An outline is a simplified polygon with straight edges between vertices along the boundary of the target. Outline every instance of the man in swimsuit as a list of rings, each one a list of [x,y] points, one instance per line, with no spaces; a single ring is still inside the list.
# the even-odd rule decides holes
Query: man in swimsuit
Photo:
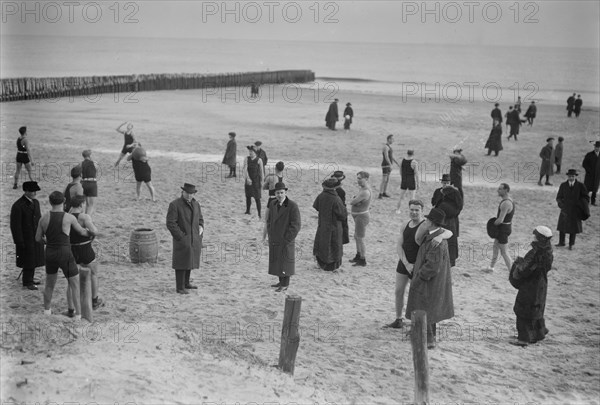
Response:
[[[357,182],[360,189],[358,195],[354,197],[350,202],[351,208],[351,213],[355,223],[355,227],[354,238],[356,242],[356,247],[357,251],[356,256],[349,261],[355,264],[352,266],[366,266],[366,248],[364,240],[366,233],[366,228],[370,221],[370,217],[369,208],[372,196],[371,190],[368,182],[369,178],[369,173],[363,171],[357,172]]]
[[[64,192],[65,201],[64,204],[64,211],[69,212],[71,205],[71,200],[76,196],[83,196],[85,201],[85,196],[82,184],[81,183],[81,177],[82,173],[80,164],[71,169],[72,182],[68,184]]]
[[[86,214],[92,215],[95,210],[95,200],[98,192],[96,175],[97,171],[97,164],[91,160],[91,156],[92,150],[86,149],[81,153],[84,159],[81,164],[82,179],[81,184],[83,188],[83,192],[86,199]]]
[[[399,163],[394,159],[393,155],[393,151],[391,145],[393,142],[393,135],[391,134],[387,136],[387,141],[382,150],[383,159],[381,164],[383,176],[382,177],[382,181],[380,187],[378,199],[387,198],[391,197],[386,192],[390,174],[392,170],[392,163],[395,163],[401,169]]]
[[[399,201],[397,207],[396,213],[400,214],[401,205],[407,190],[411,190],[411,200],[415,199],[416,191],[419,187],[418,162],[414,159],[414,150],[408,150],[406,158],[402,159],[401,168],[401,189]]]
[[[497,191],[501,199],[498,208],[497,216],[494,224],[497,228],[497,236],[494,240],[492,257],[490,265],[484,270],[490,272],[494,271],[494,266],[498,258],[498,254],[499,252],[502,256],[509,272],[513,264],[507,251],[508,237],[512,231],[512,220],[514,213],[514,204],[512,199],[509,195],[510,187],[507,183],[501,183]]]
[[[64,195],[58,191],[53,191],[49,197],[49,201],[52,207],[50,211],[43,215],[38,225],[36,233],[36,241],[46,243],[46,278],[44,296],[44,311],[46,315],[51,315],[51,305],[52,297],[57,278],[58,268],[62,270],[67,279],[73,300],[76,321],[81,319],[79,272],[75,259],[72,253],[69,236],[72,228],[78,233],[84,236],[94,235],[91,231],[84,229],[73,215],[63,212]]]
[[[133,152],[134,146],[135,138],[133,134],[133,124],[127,122],[123,122],[119,127],[117,127],[116,131],[124,135],[124,145],[117,161],[114,166],[117,167],[122,159],[129,153]],[[122,127],[127,124],[127,129],[123,131]]]
[[[23,163],[24,164],[29,176],[30,181],[33,181],[32,174],[32,167],[34,164],[33,159],[31,156],[31,152],[27,137],[27,128],[23,126],[19,128],[20,137],[17,140],[17,150],[18,148],[16,159],[16,171],[14,176],[14,180],[13,189],[18,189],[18,181],[20,174]]]

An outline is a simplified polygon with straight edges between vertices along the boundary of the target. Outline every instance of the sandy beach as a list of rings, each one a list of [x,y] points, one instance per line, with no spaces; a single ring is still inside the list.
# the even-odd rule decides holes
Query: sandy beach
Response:
[[[538,187],[539,152],[548,136],[564,136],[563,172],[576,167],[583,182],[582,159],[599,137],[599,109],[584,107],[579,119],[567,119],[564,107],[540,103],[533,127],[522,126],[518,142],[504,140],[500,157],[485,156],[484,145],[490,131],[493,103],[423,102],[419,99],[339,91],[340,109],[350,100],[356,114],[351,132],[326,129],[324,95],[304,88],[295,103],[282,96],[283,87],[275,86],[272,95],[254,102],[222,94],[208,95],[199,90],[107,95],[94,99],[2,103],[0,228],[2,248],[0,299],[1,345],[1,402],[6,403],[227,403],[300,403],[373,404],[405,403],[413,401],[414,378],[411,345],[403,330],[381,329],[394,319],[395,246],[400,224],[409,214],[395,215],[396,198],[373,201],[366,239],[368,267],[356,268],[347,262],[356,252],[353,239],[344,249],[344,264],[337,273],[315,269],[311,251],[318,218],[311,205],[321,190],[321,181],[335,170],[345,171],[343,186],[350,198],[358,191],[354,174],[361,169],[371,173],[371,186],[376,191],[381,180],[381,150],[388,134],[395,134],[394,155],[399,160],[413,148],[425,182],[418,192],[429,212],[432,193],[449,166],[448,155],[454,146],[460,146],[469,163],[464,173],[465,206],[460,217],[460,256],[452,275],[456,317],[439,325],[439,345],[429,353],[431,403],[599,403],[600,279],[598,271],[600,240],[600,209],[594,206],[573,251],[554,248],[554,269],[549,274],[545,321],[550,331],[545,341],[522,349],[507,342],[516,332],[513,307],[516,290],[508,283],[508,272],[500,260],[492,274],[481,271],[490,263],[492,241],[485,232],[485,222],[496,213],[499,200],[496,190],[500,182],[508,183],[517,208],[508,248],[512,258],[527,253],[535,225],[548,225],[555,233],[559,211],[554,197],[566,175],[553,176],[553,186]],[[94,312],[95,322],[75,324],[66,317],[65,279],[59,275],[51,316],[44,316],[42,292],[21,289],[9,225],[10,206],[23,193],[12,189],[17,128],[26,124],[36,164],[34,174],[42,189],[38,194],[43,213],[50,208],[47,195],[68,185],[70,167],[81,161],[81,150],[89,148],[100,166],[97,208],[94,220],[101,234],[94,243],[100,265],[100,295],[107,305]],[[303,226],[297,238],[296,274],[287,293],[302,296],[301,339],[293,378],[273,367],[278,361],[285,296],[268,287],[274,280],[268,274],[268,247],[262,243],[262,225],[253,206],[251,216],[244,215],[243,179],[224,179],[229,170],[220,164],[230,131],[236,131],[240,169],[248,144],[261,140],[272,168],[278,160],[285,161],[288,196],[299,204]],[[172,238],[164,225],[168,203],[179,196],[183,182],[196,184],[206,226],[201,268],[191,273],[199,289],[186,296],[176,294],[171,259]],[[129,162],[113,169],[124,139],[115,129],[123,121],[133,122],[135,135],[148,152],[158,202],[152,203],[144,186],[141,201],[136,201],[133,171]],[[139,227],[155,229],[159,240],[159,263],[136,265],[129,261],[129,236]],[[394,198],[399,195],[400,175],[395,167],[389,189]],[[44,268],[37,268],[36,277],[44,281]],[[503,114],[510,102],[501,100]]]

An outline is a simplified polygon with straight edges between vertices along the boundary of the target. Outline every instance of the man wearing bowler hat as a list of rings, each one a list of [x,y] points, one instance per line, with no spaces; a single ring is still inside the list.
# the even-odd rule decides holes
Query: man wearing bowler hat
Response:
[[[448,246],[451,266],[454,267],[459,254],[458,251],[459,222],[459,215],[463,208],[463,200],[458,189],[451,185],[450,174],[443,174],[441,179],[442,187],[435,190],[431,201],[433,207],[441,209],[445,215],[445,228],[449,230],[453,233],[452,237],[448,240]]]
[[[441,227],[444,225],[445,217],[444,211],[438,208],[433,208],[428,215],[424,215],[426,219],[424,223],[425,237],[419,249],[414,266],[406,310],[406,316],[409,320],[414,310],[424,310],[427,314],[427,346],[429,350],[436,346],[436,323],[453,317],[454,313],[451,274],[447,241],[443,240],[438,244],[432,240],[446,231]]]
[[[569,233],[569,250],[572,250],[575,243],[576,235],[582,232],[582,220],[586,220],[589,216],[589,198],[585,185],[577,181],[578,172],[574,169],[569,169],[567,173],[568,180],[560,185],[556,198],[560,211],[557,228],[559,232],[559,242],[556,246],[561,247],[565,246],[565,242],[566,234]]]
[[[268,274],[279,277],[279,282],[270,286],[277,288],[276,292],[286,291],[289,286],[290,276],[295,275],[295,239],[301,228],[301,223],[300,212],[297,204],[286,196],[287,188],[283,182],[278,182],[275,186],[275,195],[276,199],[271,201],[268,208],[263,235],[263,242],[268,234],[269,253],[269,265]]]
[[[200,264],[200,257],[204,227],[204,222],[200,205],[193,196],[197,191],[195,185],[185,183],[181,190],[181,197],[171,202],[168,209],[166,220],[166,225],[173,238],[172,267],[175,271],[176,281],[176,292],[180,294],[189,294],[189,289],[197,289],[190,281],[191,269],[198,269]]]
[[[591,192],[591,204],[595,206],[596,204],[596,197],[600,182],[600,141],[596,141],[594,144],[594,150],[585,155],[582,165],[586,172],[584,180],[584,184],[588,192]]]
[[[35,268],[45,264],[44,247],[42,243],[36,242],[35,237],[38,224],[41,217],[40,204],[36,198],[36,194],[40,189],[36,181],[29,181],[23,183],[22,187],[24,194],[11,206],[10,221],[10,226],[13,239],[16,249],[16,266],[22,269],[23,276],[22,281],[23,287],[32,290],[38,290],[37,285],[40,282],[34,281]]]

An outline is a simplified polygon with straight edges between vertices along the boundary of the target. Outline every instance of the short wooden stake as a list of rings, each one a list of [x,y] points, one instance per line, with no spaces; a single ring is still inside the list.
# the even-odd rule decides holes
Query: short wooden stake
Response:
[[[81,315],[83,319],[87,319],[90,323],[93,322],[92,290],[91,285],[91,269],[84,267],[79,267],[80,289],[80,297]]]
[[[299,319],[302,300],[300,296],[294,295],[290,295],[286,297],[282,330],[279,363],[279,368],[285,372],[294,375],[295,361],[300,339],[299,332]]]
[[[425,404],[429,403],[429,380],[428,365],[427,342],[427,315],[425,311],[420,310],[412,311],[411,318],[411,339],[415,379],[414,404]]]

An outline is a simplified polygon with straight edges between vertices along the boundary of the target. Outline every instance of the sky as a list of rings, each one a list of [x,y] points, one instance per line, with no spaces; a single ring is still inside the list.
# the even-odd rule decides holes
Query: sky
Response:
[[[315,41],[420,43],[458,45],[549,46],[599,48],[600,36],[600,2],[596,0],[584,1],[469,1],[316,1],[156,1],[30,1],[1,1],[1,35],[42,35],[189,38],[264,39]]]

